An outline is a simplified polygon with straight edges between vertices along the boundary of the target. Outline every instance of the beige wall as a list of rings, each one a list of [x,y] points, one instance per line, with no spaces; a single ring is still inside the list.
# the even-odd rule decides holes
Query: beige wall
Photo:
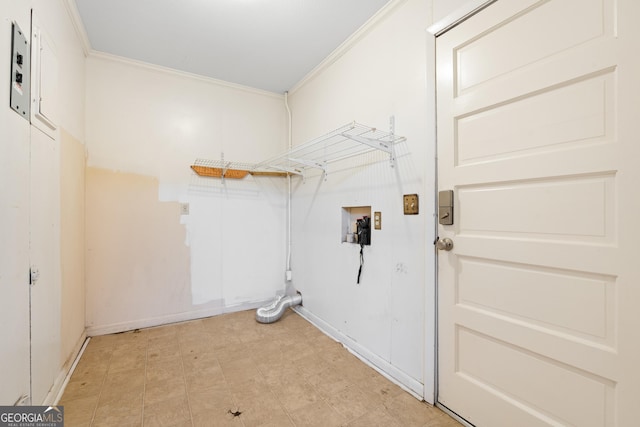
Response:
[[[60,230],[61,276],[61,358],[62,362],[67,360],[84,336],[85,324],[85,152],[84,144],[65,131],[62,131],[60,145],[61,160],[60,175],[60,215],[61,219]]]
[[[158,202],[158,180],[152,177],[88,167],[86,174],[87,262],[87,283],[92,284],[87,289],[88,327],[109,325],[116,330],[123,328],[119,325],[137,321],[146,326],[143,322],[157,322],[156,317],[179,314],[192,308],[188,284],[190,280],[189,250],[185,245],[186,229],[180,223],[178,202]]]
[[[358,163],[330,165],[328,177],[315,176],[296,182],[293,200],[293,283],[303,294],[305,311],[324,327],[415,393],[432,400],[433,365],[425,362],[433,359],[434,262],[430,247],[433,240],[434,147],[433,143],[434,127],[429,120],[434,114],[427,92],[427,28],[431,21],[431,4],[424,0],[407,0],[396,5],[387,16],[370,29],[338,59],[305,81],[291,93],[290,102],[293,112],[294,144],[300,144],[354,120],[387,132],[391,115],[395,117],[395,132],[407,139],[397,146],[397,165],[392,169],[387,156],[367,156]],[[364,265],[360,284],[356,283],[359,264],[359,246],[341,242],[341,208],[346,206],[371,206],[371,212],[382,212],[382,230],[372,230],[372,245],[364,248]],[[405,216],[402,209],[402,195],[419,194],[420,214]]]
[[[217,314],[223,311],[252,308],[273,298],[284,286],[285,252],[286,179],[248,176],[240,180],[197,177],[190,167],[198,159],[221,160],[255,164],[286,148],[286,118],[283,96],[176,72],[97,53],[87,60],[87,142],[89,171],[87,175],[87,323],[90,336]],[[189,203],[189,215],[180,215],[179,203]]]

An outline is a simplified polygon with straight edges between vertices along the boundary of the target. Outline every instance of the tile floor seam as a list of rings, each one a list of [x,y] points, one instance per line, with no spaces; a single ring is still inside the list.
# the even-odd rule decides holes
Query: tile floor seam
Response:
[[[182,375],[182,381],[184,385],[187,398],[187,403],[189,410],[190,418],[192,427],[194,424],[193,411],[192,411],[190,394],[186,376],[186,371],[184,365],[184,356],[182,350],[182,346],[180,345],[177,333],[175,338],[178,342],[178,346],[180,354],[180,363]]]
[[[284,405],[284,403],[278,395],[274,393],[271,386],[269,386],[269,388],[272,394],[274,394],[276,399],[280,402],[280,405],[289,419],[291,423],[293,426],[297,426],[297,425],[292,416],[289,409]],[[261,373],[264,377],[264,373],[261,372]],[[260,370],[259,367],[258,370]]]
[[[109,359],[107,363],[107,368],[102,380],[99,393],[94,407],[92,416],[90,422],[90,426],[93,426],[95,421],[95,417],[100,403],[100,399],[102,395],[107,378],[112,358],[113,358],[113,351],[111,351],[109,357]]]
[[[294,426],[298,427],[298,425],[295,421],[291,413],[296,411],[295,410],[291,411],[285,406],[280,398],[276,394],[276,398],[280,402],[281,406]],[[339,413],[322,394],[318,393],[318,397],[320,401],[321,401],[335,413],[342,417],[342,414]],[[316,387],[309,383],[307,379],[303,378],[304,383],[308,385],[313,389],[316,390]],[[297,410],[301,409],[307,406],[312,404],[313,402],[308,403],[308,404],[296,409]],[[294,367],[297,372],[298,376],[302,377],[298,369]],[[274,394],[271,385],[269,387],[273,395]],[[349,385],[352,385],[351,381]],[[349,421],[347,419],[347,424]],[[291,362],[291,360],[288,361]]]
[[[318,396],[330,409],[341,417],[345,419],[345,425],[347,425],[353,421],[354,421],[360,417],[353,418],[355,419],[347,419],[347,417],[342,415],[339,411],[338,412],[326,397],[322,395]],[[355,386],[355,382],[354,384],[351,380],[347,386],[343,388],[343,390],[351,386]]]
[[[147,376],[147,372],[149,356],[148,346],[149,344],[147,338],[147,342],[145,348],[145,362],[144,377],[142,394],[142,398],[141,421],[141,426],[144,427],[145,406],[146,396]]]
[[[226,387],[230,386],[229,385],[225,375],[224,370],[220,364],[220,363],[216,356],[216,361],[217,361],[220,367],[220,371],[224,381]],[[239,405],[237,400],[233,392],[231,392],[231,399],[233,400],[234,408],[235,406],[235,411],[240,411]],[[243,427],[247,427],[246,426],[243,419],[242,421],[242,418],[239,418],[240,422],[241,422]],[[231,411],[231,409],[228,410]]]
[[[278,402],[280,407],[291,421],[292,421],[290,416],[286,408],[277,393],[275,393],[272,386],[267,383],[267,387],[271,396]],[[255,367],[261,378],[266,382],[266,378],[264,373],[256,362],[253,357],[250,356],[249,359]],[[241,342],[246,345],[247,344],[241,337]]]

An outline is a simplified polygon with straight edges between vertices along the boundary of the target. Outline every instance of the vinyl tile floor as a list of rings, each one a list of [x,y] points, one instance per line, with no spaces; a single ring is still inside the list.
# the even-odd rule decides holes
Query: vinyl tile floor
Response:
[[[251,310],[165,326],[95,337],[90,340],[66,388],[59,404],[64,406],[66,427],[87,426],[207,426],[262,427],[311,426],[457,427],[461,425],[438,409],[417,399],[379,374],[290,309],[277,323],[265,325],[255,322],[255,311]]]

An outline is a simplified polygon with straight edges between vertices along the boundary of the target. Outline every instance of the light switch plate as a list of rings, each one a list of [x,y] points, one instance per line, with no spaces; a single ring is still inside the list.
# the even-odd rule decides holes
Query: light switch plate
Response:
[[[381,212],[374,212],[373,221],[374,219],[374,229],[379,230],[381,230]]]
[[[419,209],[418,194],[409,194],[403,196],[404,214],[407,215],[416,215],[419,213]]]

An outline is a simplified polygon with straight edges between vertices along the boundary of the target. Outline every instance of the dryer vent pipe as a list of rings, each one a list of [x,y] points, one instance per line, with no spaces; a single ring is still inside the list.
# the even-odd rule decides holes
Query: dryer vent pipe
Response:
[[[289,296],[280,295],[273,302],[266,306],[258,308],[256,312],[256,320],[260,323],[266,324],[275,322],[281,318],[287,308],[301,304],[302,300],[302,296],[299,294]]]

